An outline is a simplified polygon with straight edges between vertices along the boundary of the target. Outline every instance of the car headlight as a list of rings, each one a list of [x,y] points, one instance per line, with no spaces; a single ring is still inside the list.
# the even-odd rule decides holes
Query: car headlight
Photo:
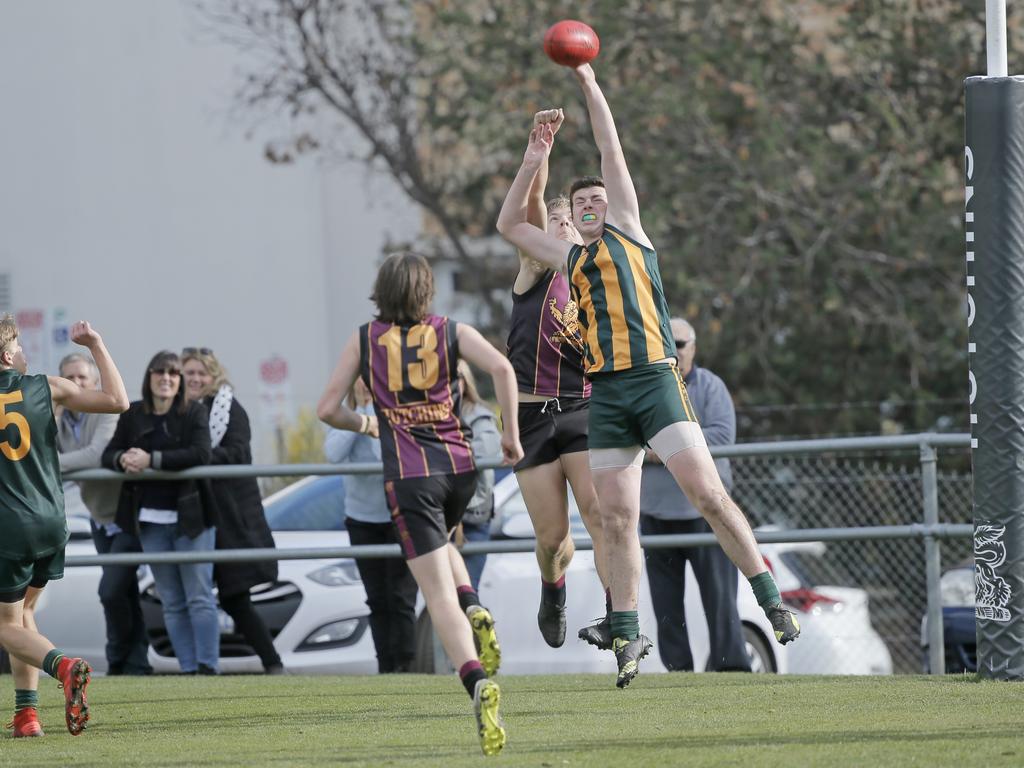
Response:
[[[957,568],[942,575],[940,582],[941,601],[943,606],[952,607],[975,607],[975,587],[974,570],[970,568]]]
[[[321,650],[345,646],[353,643],[358,640],[357,634],[366,620],[356,618],[332,622],[320,627],[306,637],[296,648],[297,652]]]
[[[307,574],[308,578],[319,584],[330,587],[345,586],[362,583],[355,562],[351,559],[345,559],[320,568]]]

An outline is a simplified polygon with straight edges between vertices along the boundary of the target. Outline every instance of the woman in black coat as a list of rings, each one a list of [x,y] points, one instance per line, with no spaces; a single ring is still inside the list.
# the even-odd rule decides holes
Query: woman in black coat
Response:
[[[190,348],[183,349],[182,358],[186,395],[190,402],[201,401],[210,412],[211,465],[251,464],[251,432],[247,414],[235,397],[225,372],[210,348]],[[214,570],[221,606],[232,618],[238,631],[256,652],[268,674],[280,674],[284,670],[269,631],[251,602],[250,589],[256,585],[277,581],[277,561],[218,563]],[[217,522],[216,549],[271,548],[275,546],[265,515],[256,477],[208,480]]]
[[[103,453],[102,465],[131,476],[150,468],[157,470],[180,470],[209,463],[211,451],[207,411],[199,404],[186,402],[178,355],[165,351],[154,356],[147,367],[142,389],[143,397],[120,416],[114,435]],[[144,553],[213,551],[215,538],[211,505],[203,497],[203,485],[195,480],[168,480],[136,482],[123,482],[114,522],[119,528],[138,534]],[[219,661],[219,622],[213,590],[213,568],[211,563],[152,564],[151,567],[163,608],[167,631],[183,673],[217,674]]]

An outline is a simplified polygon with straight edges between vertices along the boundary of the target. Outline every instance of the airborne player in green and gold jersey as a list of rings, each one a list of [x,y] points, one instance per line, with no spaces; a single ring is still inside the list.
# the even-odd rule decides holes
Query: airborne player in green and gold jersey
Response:
[[[46,582],[63,577],[65,546],[68,536],[56,440],[55,404],[80,412],[121,413],[130,404],[120,375],[100,337],[86,322],[78,322],[71,328],[71,340],[90,349],[101,375],[102,391],[85,390],[66,378],[27,374],[27,361],[18,340],[17,324],[9,314],[0,318],[0,531],[0,643],[10,654],[15,687],[14,737],[43,736],[38,719],[38,669],[42,669],[62,683],[65,696],[65,720],[70,734],[79,735],[89,718],[85,691],[92,670],[85,660],[67,657],[36,630],[33,609]]]
[[[581,630],[580,636],[595,645],[614,650],[618,666],[617,686],[624,687],[638,674],[638,663],[653,646],[639,631],[637,596],[642,563],[637,530],[643,446],[648,445],[657,453],[685,493],[710,524],[727,555],[747,577],[781,644],[791,642],[800,632],[794,615],[782,606],[779,591],[762,558],[746,517],[725,491],[690,404],[675,361],[675,347],[655,249],[641,226],[637,196],[624,158],[612,114],[589,63],[574,70],[585,97],[596,143],[600,151],[603,178],[585,177],[572,185],[570,196],[574,224],[585,245],[570,245],[527,222],[527,197],[539,168],[546,161],[555,140],[551,125],[535,126],[522,163],[498,218],[498,229],[509,242],[541,263],[567,271],[572,293],[579,307],[579,323],[585,344],[585,367],[592,384],[589,429],[590,464],[600,505],[607,555],[612,608],[608,622]]]

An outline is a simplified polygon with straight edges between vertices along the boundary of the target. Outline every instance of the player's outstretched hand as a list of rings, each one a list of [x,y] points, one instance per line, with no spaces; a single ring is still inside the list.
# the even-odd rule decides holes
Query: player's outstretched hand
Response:
[[[560,109],[550,109],[537,112],[534,117],[534,127],[546,124],[552,126],[552,135],[556,134],[564,121],[564,111]]]
[[[503,463],[507,465],[514,465],[523,459],[524,452],[519,439],[517,435],[510,435],[502,433],[501,445],[503,456]]]
[[[374,438],[379,438],[379,423],[377,417],[374,415],[370,415],[368,427],[366,434]]]
[[[101,338],[99,333],[92,329],[90,325],[87,321],[78,321],[72,325],[70,332],[70,337],[73,342],[91,349],[101,342]]]
[[[538,168],[547,158],[553,145],[554,135],[552,128],[549,122],[535,127],[531,130],[530,139],[524,157],[524,164],[531,165]]]

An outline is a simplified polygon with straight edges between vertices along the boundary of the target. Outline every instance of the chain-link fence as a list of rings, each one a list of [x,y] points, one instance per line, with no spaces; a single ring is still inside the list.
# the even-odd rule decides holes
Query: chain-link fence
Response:
[[[770,525],[784,529],[906,525],[921,523],[923,505],[921,467],[917,453],[860,455],[760,456],[731,459],[735,478],[734,496],[755,527]],[[871,622],[889,649],[895,673],[921,673],[924,659],[921,644],[921,621],[926,612],[925,545],[922,540],[867,540],[829,543],[823,556],[794,555],[787,563],[809,584],[860,588],[868,593]],[[971,477],[965,451],[944,451],[939,454],[938,490],[940,523],[969,523],[971,519]],[[942,542],[943,570],[971,557],[970,539],[950,539]]]

